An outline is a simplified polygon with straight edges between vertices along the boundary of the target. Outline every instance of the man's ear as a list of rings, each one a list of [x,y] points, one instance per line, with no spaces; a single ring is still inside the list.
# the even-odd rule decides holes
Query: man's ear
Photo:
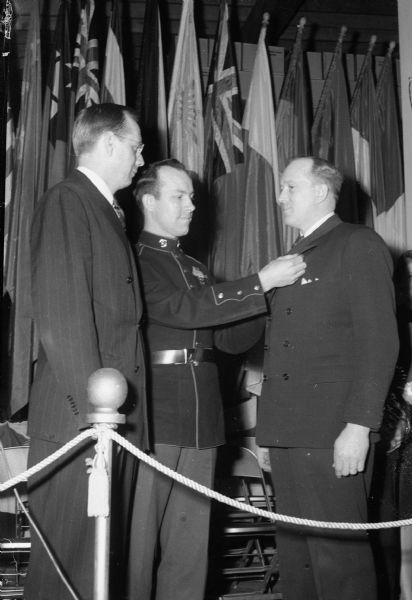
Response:
[[[323,202],[327,199],[329,191],[328,186],[324,183],[317,183],[316,186],[316,196],[317,200],[319,203]]]
[[[156,200],[153,194],[148,193],[144,193],[142,197],[142,205],[145,210],[151,212],[153,209]]]
[[[108,155],[110,156],[112,155],[117,141],[116,137],[113,132],[109,131],[107,131],[102,134],[100,141]]]

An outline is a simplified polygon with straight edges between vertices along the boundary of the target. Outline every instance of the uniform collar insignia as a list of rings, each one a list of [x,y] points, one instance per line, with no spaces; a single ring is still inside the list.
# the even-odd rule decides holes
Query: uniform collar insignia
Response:
[[[139,237],[139,242],[158,249],[170,251],[173,251],[180,247],[180,243],[178,239],[174,239],[165,237],[161,237],[157,235],[144,230],[143,230]]]

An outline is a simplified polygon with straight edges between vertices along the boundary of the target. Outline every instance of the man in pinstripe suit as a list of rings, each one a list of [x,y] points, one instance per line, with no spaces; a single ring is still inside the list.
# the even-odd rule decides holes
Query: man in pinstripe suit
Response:
[[[146,416],[143,355],[139,328],[142,307],[135,263],[122,223],[122,213],[114,198],[115,192],[129,185],[138,168],[143,165],[141,133],[133,111],[115,104],[100,104],[81,111],[74,123],[73,146],[78,159],[78,167],[68,178],[48,191],[39,203],[33,219],[31,240],[33,313],[39,336],[39,356],[29,404],[30,466],[49,455],[88,426],[86,419],[88,409],[86,388],[89,375],[101,367],[115,367],[126,377],[129,388],[126,411],[130,411],[130,440],[146,448]],[[93,442],[89,441],[29,481],[29,508],[76,595],[83,600],[91,600],[93,592],[94,520],[87,517],[87,479],[85,458],[94,455]],[[33,531],[30,565],[25,588],[25,600],[65,600],[73,597],[62,582],[39,540]]]

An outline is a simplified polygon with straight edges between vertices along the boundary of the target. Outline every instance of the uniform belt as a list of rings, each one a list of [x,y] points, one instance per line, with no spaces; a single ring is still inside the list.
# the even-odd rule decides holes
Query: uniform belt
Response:
[[[213,349],[209,348],[184,348],[186,349],[165,350],[155,351],[151,353],[151,361],[152,365],[183,364],[203,362],[215,362],[215,354]]]

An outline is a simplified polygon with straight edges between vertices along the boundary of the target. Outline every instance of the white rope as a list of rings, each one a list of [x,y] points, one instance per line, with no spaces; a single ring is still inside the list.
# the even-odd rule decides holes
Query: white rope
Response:
[[[38,463],[22,473],[17,475],[0,485],[0,493],[12,487],[14,487],[19,483],[25,481],[30,477],[50,465],[83,441],[88,438],[96,437],[96,429],[87,429],[67,443],[58,450]]]
[[[102,435],[115,441],[126,450],[142,461],[178,482],[208,497],[232,507],[259,516],[266,518],[271,521],[279,521],[291,524],[329,529],[352,530],[373,530],[412,525],[412,518],[400,520],[375,523],[358,523],[321,521],[295,517],[260,509],[254,506],[235,500],[208,488],[182,475],[163,465],[133,445],[111,429],[103,430]],[[97,437],[95,428],[84,431],[57,451],[21,474],[0,485],[0,493],[25,480],[49,465],[68,452],[87,438]]]

